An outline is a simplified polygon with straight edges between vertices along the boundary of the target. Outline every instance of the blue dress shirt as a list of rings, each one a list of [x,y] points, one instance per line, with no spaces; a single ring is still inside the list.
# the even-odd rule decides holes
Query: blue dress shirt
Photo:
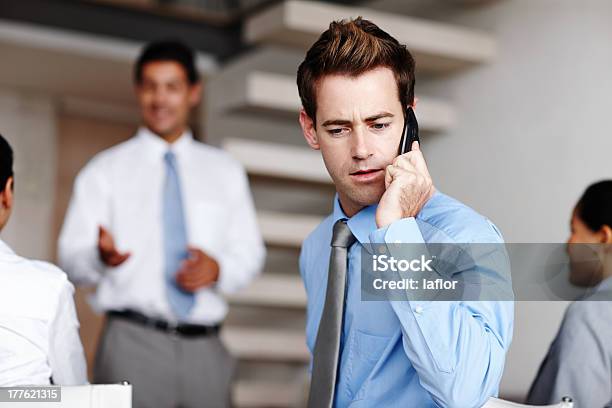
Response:
[[[445,243],[504,243],[500,233],[489,220],[449,196],[436,192],[415,218],[401,219],[384,228],[378,229],[375,222],[376,205],[367,207],[350,218],[345,215],[336,196],[332,213],[305,239],[300,256],[300,269],[308,296],[306,334],[308,348],[313,351],[325,298],[333,224],[340,218],[349,218],[348,225],[358,241],[350,248],[345,312],[341,342],[339,370],[335,399],[335,407],[450,407],[469,408],[482,406],[491,395],[496,397],[504,366],[505,356],[511,342],[513,325],[513,301],[361,301],[360,248],[371,243],[421,243],[440,242],[442,236]],[[506,284],[511,288],[509,276]]]

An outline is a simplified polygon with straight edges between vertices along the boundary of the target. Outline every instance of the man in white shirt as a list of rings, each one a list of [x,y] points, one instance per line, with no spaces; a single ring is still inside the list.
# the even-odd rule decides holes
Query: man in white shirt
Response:
[[[134,407],[225,407],[229,406],[230,384],[234,363],[219,340],[218,332],[228,308],[221,294],[233,292],[249,283],[261,269],[265,253],[244,168],[222,151],[195,141],[188,127],[189,112],[200,100],[201,88],[191,50],[178,42],[160,42],[147,46],[135,65],[135,88],[144,124],[133,138],[99,154],[90,161],[77,177],[71,201],[60,237],[58,258],[73,282],[98,286],[91,300],[95,309],[107,314],[107,323],[98,350],[94,372],[94,382],[129,381],[134,385]]]
[[[0,239],[0,386],[39,385],[57,384],[62,385],[78,385],[87,383],[85,358],[78,331],[79,326],[73,300],[73,288],[62,271],[47,263],[25,259],[16,254]],[[0,231],[8,223],[13,207],[13,152],[7,141],[0,134]]]

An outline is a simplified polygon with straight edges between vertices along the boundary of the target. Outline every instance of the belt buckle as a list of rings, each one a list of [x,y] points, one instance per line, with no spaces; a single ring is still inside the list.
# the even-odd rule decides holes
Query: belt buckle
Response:
[[[168,331],[171,336],[175,338],[178,338],[180,334],[179,329],[178,331],[179,325],[180,324],[172,322],[168,322]]]
[[[158,329],[158,322],[151,318],[146,318],[141,321],[144,322],[145,327],[147,327],[154,330],[157,329]]]

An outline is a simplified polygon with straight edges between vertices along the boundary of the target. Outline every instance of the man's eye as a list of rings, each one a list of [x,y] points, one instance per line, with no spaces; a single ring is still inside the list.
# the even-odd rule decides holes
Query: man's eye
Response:
[[[173,82],[168,85],[168,86],[171,90],[176,91],[178,90],[181,91],[186,88],[186,85],[184,83],[180,82]]]
[[[328,130],[328,132],[332,135],[339,135],[343,134],[346,130],[345,128],[333,128]]]
[[[388,126],[389,128],[390,123],[376,123],[372,125],[373,128],[377,130],[382,130],[387,128]]]

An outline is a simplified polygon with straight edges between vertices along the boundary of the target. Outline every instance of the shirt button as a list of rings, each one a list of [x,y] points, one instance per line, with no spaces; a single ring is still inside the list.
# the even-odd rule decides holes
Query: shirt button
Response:
[[[421,306],[417,306],[414,308],[414,312],[419,315],[421,315],[423,312],[423,307]]]

